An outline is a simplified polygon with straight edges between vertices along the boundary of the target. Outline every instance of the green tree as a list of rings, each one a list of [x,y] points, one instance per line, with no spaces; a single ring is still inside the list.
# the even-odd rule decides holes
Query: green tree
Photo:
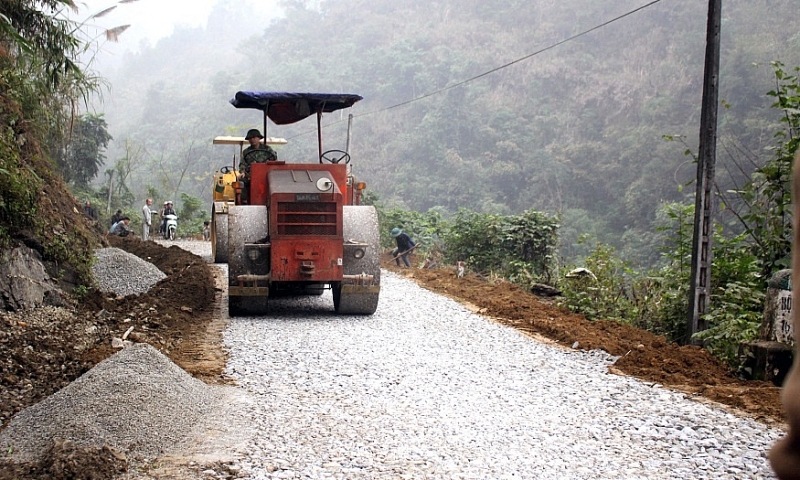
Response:
[[[97,175],[100,167],[104,165],[106,159],[104,152],[112,138],[107,129],[107,124],[102,115],[86,114],[77,118],[69,143],[61,155],[56,155],[57,164],[64,180],[72,185],[81,188],[86,188]]]
[[[797,74],[800,68],[795,66],[793,75],[786,71],[783,64],[779,62],[772,62],[777,87],[766,94],[776,99],[772,106],[782,112],[781,120],[784,128],[774,134],[775,145],[769,149],[773,156],[761,167],[755,169],[749,181],[740,189],[734,192],[738,195],[738,201],[731,200],[738,212],[734,211],[744,226],[753,252],[759,263],[761,274],[767,277],[779,269],[788,267],[791,250],[791,187],[790,183],[793,158],[800,144],[800,85]]]
[[[96,242],[90,233],[77,222],[68,222],[55,215],[39,215],[44,203],[41,199],[42,191],[54,197],[62,195],[69,198],[46,152],[53,152],[56,145],[61,144],[61,132],[67,131],[74,107],[79,100],[85,100],[97,86],[97,81],[78,66],[76,59],[87,45],[78,36],[78,26],[61,15],[63,9],[76,7],[71,0],[0,0],[0,173],[0,217],[3,221],[0,230],[0,244],[9,245],[14,237],[27,237],[42,246],[43,258],[74,267],[79,278],[85,282],[91,281],[91,251]]]

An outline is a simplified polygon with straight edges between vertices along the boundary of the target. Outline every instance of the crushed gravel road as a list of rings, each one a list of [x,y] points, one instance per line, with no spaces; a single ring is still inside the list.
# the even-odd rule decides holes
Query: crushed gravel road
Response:
[[[608,373],[614,357],[600,350],[582,351],[539,342],[515,329],[476,314],[459,303],[426,290],[399,274],[383,271],[380,305],[374,316],[335,316],[330,291],[320,296],[271,300],[270,316],[227,319],[222,336],[228,357],[225,372],[235,386],[210,386],[191,377],[154,348],[144,345],[131,346],[112,356],[57,393],[17,414],[0,434],[0,448],[18,459],[44,462],[21,477],[0,470],[0,478],[80,478],[81,465],[74,452],[81,447],[92,462],[91,478],[150,479],[181,478],[414,479],[559,478],[574,479],[773,478],[765,453],[783,431],[695,397],[631,377]],[[211,246],[203,242],[175,242],[208,260]],[[225,295],[222,290],[217,314],[224,317]],[[226,269],[213,266],[223,283]]]
[[[299,311],[297,302],[278,304],[270,318],[233,318],[224,336],[230,354],[228,372],[254,399],[249,413],[255,432],[237,465],[246,478],[355,478],[374,479],[415,478],[484,478],[667,479],[700,478],[717,479],[772,478],[765,453],[782,431],[687,398],[682,394],[607,371],[614,358],[601,351],[581,352],[541,343],[471,312],[458,303],[425,290],[398,275],[384,273],[380,307],[372,317],[339,318],[330,314],[327,297],[307,299]]]

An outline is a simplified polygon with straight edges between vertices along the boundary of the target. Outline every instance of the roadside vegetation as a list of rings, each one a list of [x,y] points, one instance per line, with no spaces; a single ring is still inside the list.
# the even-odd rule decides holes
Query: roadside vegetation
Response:
[[[70,178],[77,186],[92,178],[102,160],[95,149],[93,157],[89,158],[91,148],[82,138],[92,123],[95,128],[102,128],[101,119],[92,117],[84,119],[76,115],[76,107],[100,86],[98,79],[79,65],[76,60],[87,44],[79,38],[75,24],[58,16],[57,12],[72,6],[72,2],[63,0],[15,1],[1,0],[0,5],[0,244],[6,249],[23,243],[39,252],[45,261],[54,264],[59,275],[70,275],[68,271],[73,271],[79,284],[91,283],[91,249],[97,244],[97,236],[68,191],[64,179],[58,172],[70,172]]]
[[[694,205],[672,202],[660,206],[653,228],[660,236],[660,261],[657,266],[643,270],[619,254],[615,248],[587,236],[581,239],[589,253],[577,262],[565,262],[558,257],[558,217],[530,210],[519,215],[482,214],[464,210],[449,218],[435,210],[424,213],[385,208],[373,198],[379,210],[384,233],[398,225],[424,244],[418,257],[422,261],[453,265],[464,260],[470,270],[487,278],[499,277],[528,288],[539,282],[552,284],[562,291],[561,304],[572,311],[584,314],[590,320],[604,319],[613,320],[665,336],[669,341],[684,344],[690,341],[686,328],[690,279]],[[768,279],[780,269],[788,268],[791,250],[790,175],[793,157],[800,143],[800,68],[789,69],[779,62],[774,62],[775,88],[766,94],[774,99],[773,107],[782,113],[782,128],[774,133],[774,142],[768,160],[748,173],[748,180],[736,189],[717,193],[718,213],[713,245],[712,290],[710,312],[706,316],[709,328],[695,336],[712,353],[735,369],[739,366],[737,352],[740,343],[756,339],[762,319]],[[568,275],[578,267],[592,272],[581,275]],[[386,248],[392,247],[391,237],[384,235],[383,241]]]

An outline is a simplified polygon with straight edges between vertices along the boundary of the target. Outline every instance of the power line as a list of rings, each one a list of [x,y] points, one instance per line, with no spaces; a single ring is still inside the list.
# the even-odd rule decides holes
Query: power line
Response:
[[[353,116],[355,118],[376,114],[413,103],[439,94],[449,90],[466,84],[521,62],[586,35],[648,8],[660,2],[662,0],[654,0],[648,3],[605,22],[574,35],[534,52],[492,69],[467,79],[420,96],[394,105],[370,112],[361,113]],[[340,123],[345,120],[339,120],[324,125],[323,128]],[[292,139],[314,132],[310,131],[289,138]]]
[[[367,115],[378,113],[409,104],[441,93],[446,91],[463,85],[506,68],[557,47],[608,25],[640,11],[660,2],[662,0],[655,0],[647,4],[637,8],[615,18],[558,42],[532,53],[490,70],[470,78],[438,90],[404,102],[372,112],[368,112],[354,116],[355,118]]]

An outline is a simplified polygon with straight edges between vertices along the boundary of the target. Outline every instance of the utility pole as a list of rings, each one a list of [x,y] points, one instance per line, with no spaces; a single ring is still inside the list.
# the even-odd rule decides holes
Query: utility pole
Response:
[[[699,145],[692,254],[691,280],[687,329],[690,340],[692,335],[707,328],[707,323],[702,317],[708,310],[710,299],[711,277],[714,200],[713,189],[714,185],[717,131],[717,115],[720,45],[721,0],[709,0],[706,49]]]

